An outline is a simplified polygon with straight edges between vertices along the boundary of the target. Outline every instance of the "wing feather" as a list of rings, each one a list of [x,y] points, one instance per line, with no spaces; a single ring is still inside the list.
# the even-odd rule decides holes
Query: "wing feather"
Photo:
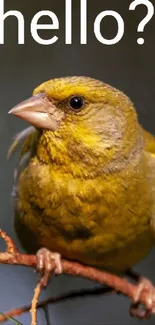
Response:
[[[152,153],[150,154],[155,154],[155,136],[150,133],[144,129],[142,129],[145,141],[145,149],[146,151]]]

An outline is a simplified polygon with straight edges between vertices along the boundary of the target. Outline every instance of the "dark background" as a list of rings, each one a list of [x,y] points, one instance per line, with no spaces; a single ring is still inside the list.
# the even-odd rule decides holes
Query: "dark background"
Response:
[[[79,45],[79,1],[73,0],[73,45],[65,45],[64,30],[64,1],[60,0],[55,1],[49,0],[26,1],[16,0],[5,0],[5,10],[19,10],[24,14],[26,32],[24,45],[17,45],[17,23],[16,18],[8,18],[5,23],[5,44],[0,46],[0,99],[1,103],[0,114],[0,202],[0,227],[16,240],[13,228],[13,209],[11,205],[11,193],[13,181],[13,170],[15,166],[15,159],[8,164],[6,157],[7,151],[13,135],[22,129],[27,123],[7,114],[9,109],[22,100],[30,96],[32,91],[37,85],[50,78],[71,75],[85,75],[100,79],[111,84],[127,93],[136,105],[140,120],[144,127],[155,134],[155,127],[154,123],[155,111],[154,103],[155,87],[155,15],[146,27],[144,32],[145,44],[141,46],[137,44],[137,26],[146,14],[146,9],[143,5],[136,8],[135,13],[128,10],[130,1],[114,0],[88,0],[88,45]],[[70,325],[125,324],[139,324],[138,320],[130,318],[128,314],[129,300],[123,297],[110,296],[104,297],[100,296],[94,298],[88,297],[57,304],[49,307],[52,325]],[[14,307],[29,303],[33,294],[33,289],[36,283],[36,276],[33,270],[20,267],[6,266],[0,266],[0,313]],[[123,38],[118,44],[111,46],[103,45],[96,40],[93,31],[93,23],[96,16],[102,11],[107,9],[115,10],[121,14],[125,22],[125,34]],[[55,33],[60,37],[56,44],[48,46],[38,45],[30,36],[30,22],[35,13],[41,10],[52,10],[58,16],[60,23],[60,30]],[[52,280],[49,288],[43,293],[42,297],[59,294],[74,289],[95,287],[95,284],[81,279],[62,276]],[[155,259],[153,250],[150,257],[135,268],[143,274],[155,281]],[[104,37],[111,38],[115,36],[117,25],[113,18],[107,18],[101,24]],[[23,324],[30,324],[30,318],[27,314],[19,318]],[[54,35],[54,31],[44,31],[39,35],[50,38]],[[39,311],[39,324],[45,324],[44,311]],[[151,320],[142,322],[144,324],[154,324],[155,316]],[[1,249],[5,248],[1,240],[0,241]],[[50,22],[50,20],[42,19],[41,22]]]

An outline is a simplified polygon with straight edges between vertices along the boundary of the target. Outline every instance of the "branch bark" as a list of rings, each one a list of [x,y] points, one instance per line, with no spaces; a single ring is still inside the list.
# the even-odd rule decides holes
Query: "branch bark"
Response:
[[[133,303],[137,294],[138,289],[139,291],[139,284],[135,285],[131,283],[125,278],[91,267],[75,262],[67,260],[63,258],[61,260],[62,269],[64,274],[68,274],[74,276],[80,276],[85,278],[91,280],[95,281],[101,284],[103,284],[117,292],[121,293],[126,296],[130,298]],[[7,235],[7,234],[0,230],[0,235],[4,240],[6,244],[6,251],[0,253],[0,264],[22,265],[28,267],[37,268],[37,257],[34,255],[23,254],[18,251],[15,245],[11,239]],[[38,283],[32,303],[31,307],[32,313],[32,317],[34,320],[32,324],[36,324],[35,312],[36,312],[39,295],[41,291],[41,287],[40,283]],[[148,310],[149,306],[150,293],[146,290],[142,290],[141,294],[137,303],[137,308],[141,304],[145,305]],[[155,306],[151,311],[155,314]]]

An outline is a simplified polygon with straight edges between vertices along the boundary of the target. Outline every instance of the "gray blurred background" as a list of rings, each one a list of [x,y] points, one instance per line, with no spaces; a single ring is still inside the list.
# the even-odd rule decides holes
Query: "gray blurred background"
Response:
[[[146,27],[144,32],[145,44],[141,46],[137,44],[137,26],[146,14],[145,6],[140,6],[133,12],[129,12],[128,8],[131,1],[113,0],[88,0],[88,45],[80,45],[79,38],[79,0],[73,0],[73,45],[65,45],[64,30],[64,0],[25,1],[17,0],[5,0],[5,10],[18,10],[23,13],[25,20],[26,35],[24,45],[17,45],[17,23],[16,18],[8,18],[5,23],[5,44],[0,46],[0,96],[1,100],[0,119],[0,203],[0,227],[4,230],[17,242],[13,227],[13,209],[11,205],[11,193],[13,181],[13,170],[15,166],[16,159],[8,163],[6,157],[8,148],[14,134],[20,131],[27,123],[7,114],[9,109],[22,100],[30,96],[32,91],[37,85],[50,78],[71,75],[85,75],[100,79],[111,84],[127,93],[136,105],[140,120],[144,127],[155,134],[155,127],[154,123],[155,111],[154,103],[155,99],[155,33],[155,16]],[[129,300],[121,296],[100,296],[96,297],[86,297],[49,306],[50,317],[52,325],[88,325],[139,324],[138,320],[130,318],[128,314]],[[0,266],[0,277],[1,287],[0,300],[0,312],[29,303],[33,294],[33,289],[36,283],[36,276],[33,270],[20,267]],[[93,31],[93,23],[96,16],[102,11],[107,9],[115,10],[121,14],[125,22],[125,34],[122,40],[116,45],[108,46],[103,45],[96,40]],[[37,44],[30,35],[30,22],[35,13],[44,9],[54,11],[60,20],[60,30],[56,32],[60,39],[54,45],[44,46]],[[93,287],[97,284],[81,279],[62,276],[52,280],[51,286],[42,294],[42,299],[49,296],[67,292],[74,289]],[[142,263],[134,268],[155,282],[155,251],[152,251],[151,255]],[[104,37],[111,38],[115,36],[117,26],[113,18],[107,18],[102,22],[101,26]],[[30,323],[29,314],[25,314],[18,319],[25,325]],[[53,31],[41,31],[40,36],[50,38],[54,35]],[[44,311],[39,311],[39,324],[45,324]],[[142,322],[144,324],[154,324],[155,316],[151,320]],[[40,22],[50,23],[50,19],[41,18]],[[1,250],[5,247],[0,240]]]

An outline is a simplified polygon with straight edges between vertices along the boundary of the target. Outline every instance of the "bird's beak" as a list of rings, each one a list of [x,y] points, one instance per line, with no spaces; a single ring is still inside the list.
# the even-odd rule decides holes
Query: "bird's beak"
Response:
[[[28,99],[22,102],[10,110],[9,113],[10,114],[16,115],[17,117],[21,118],[31,124],[37,128],[48,129],[54,131],[56,131],[59,125],[60,119],[59,113],[55,105],[42,93],[35,95]]]

